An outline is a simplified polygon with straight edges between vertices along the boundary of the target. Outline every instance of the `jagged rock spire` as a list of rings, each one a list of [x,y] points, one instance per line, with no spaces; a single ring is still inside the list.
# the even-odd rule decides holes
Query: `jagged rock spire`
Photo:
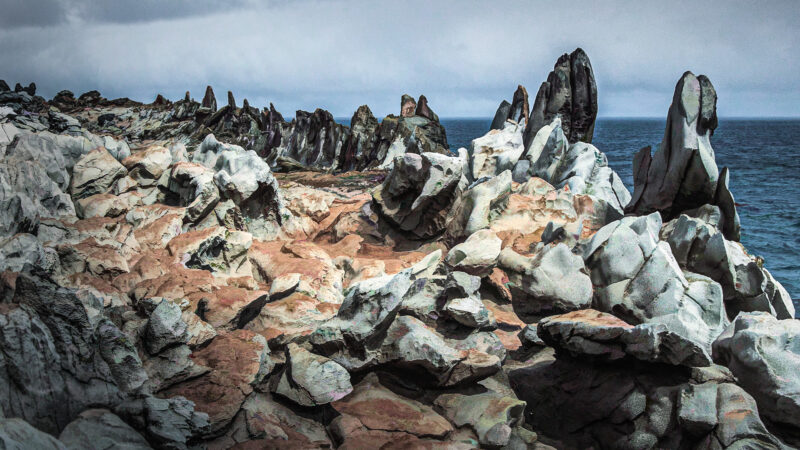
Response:
[[[561,118],[562,128],[570,143],[575,143],[580,141],[590,143],[593,137],[594,125],[597,113],[597,89],[591,64],[587,55],[582,49],[578,48],[570,54],[563,54],[557,61],[547,80],[539,88],[525,131],[524,140],[526,147],[530,144],[539,129],[548,124],[557,116]]]
[[[232,91],[228,91],[227,94],[227,106],[231,108],[231,109],[235,109],[236,107],[234,95],[233,95]]]
[[[413,97],[405,93],[401,98],[401,117],[411,117],[415,116],[416,102]]]
[[[217,104],[215,96],[213,90],[211,86],[207,86],[201,105],[203,107],[210,108],[212,112],[217,110]]]

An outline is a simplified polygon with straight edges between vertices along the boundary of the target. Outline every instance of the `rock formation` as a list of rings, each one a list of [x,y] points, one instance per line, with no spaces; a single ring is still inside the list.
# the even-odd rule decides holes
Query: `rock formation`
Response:
[[[587,55],[582,49],[578,48],[570,54],[563,54],[557,61],[547,80],[539,87],[525,131],[525,143],[527,147],[541,128],[550,123],[557,117],[561,119],[564,133],[571,145],[577,142],[591,143],[598,109],[596,84],[591,64]]]
[[[642,214],[659,211],[667,221],[685,212],[708,204],[719,206],[722,216],[721,228],[727,239],[739,241],[739,220],[732,195],[728,189],[728,172],[726,167],[721,174],[716,165],[710,139],[717,125],[716,104],[717,100],[716,91],[707,77],[686,72],[677,83],[672,103],[669,109],[664,137],[653,155],[648,146],[640,150],[634,158],[634,194],[625,211],[637,214]]]
[[[590,64],[581,50],[561,58],[530,112],[524,87],[497,111],[497,126],[454,154],[449,153],[444,128],[425,97],[402,96],[400,115],[377,120],[366,105],[357,108],[349,127],[336,123],[328,111],[298,112],[289,123],[273,106],[260,110],[229,98],[219,109],[210,86],[201,104],[188,96],[173,102],[161,96],[152,104],[63,91],[50,101],[37,96],[34,87],[13,89],[0,85],[0,447],[19,448],[737,448],[783,448],[800,445],[797,325],[791,297],[767,269],[738,242],[739,227],[725,169],[717,175],[708,139],[716,121],[709,82],[686,74],[671,110],[664,146],[652,157],[640,153],[634,202],[590,138],[597,103]],[[680,171],[668,155],[688,157]]]

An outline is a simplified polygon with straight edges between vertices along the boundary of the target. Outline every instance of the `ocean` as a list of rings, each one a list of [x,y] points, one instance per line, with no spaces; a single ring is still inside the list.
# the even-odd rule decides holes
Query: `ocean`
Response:
[[[766,267],[791,295],[800,316],[800,120],[768,119],[721,119],[711,139],[719,169],[730,167],[730,188],[735,198],[742,225],[742,242],[750,253],[764,258]],[[663,138],[665,119],[626,119],[606,118],[597,120],[592,144],[607,155],[610,164],[632,193],[633,188],[632,169],[633,155],[641,148],[648,145],[655,147]],[[486,133],[491,125],[491,118],[471,119],[440,119],[445,127],[450,148],[455,151],[460,147],[469,147],[471,140]]]

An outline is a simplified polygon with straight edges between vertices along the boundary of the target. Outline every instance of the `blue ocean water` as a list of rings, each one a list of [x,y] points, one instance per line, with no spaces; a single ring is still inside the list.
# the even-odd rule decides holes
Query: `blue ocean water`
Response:
[[[788,290],[800,314],[800,125],[800,120],[774,120],[720,119],[719,125],[711,139],[719,169],[728,165],[730,173],[730,188],[736,200],[742,225],[742,242],[751,254],[762,256],[769,271]],[[612,119],[597,120],[593,144],[607,155],[611,167],[618,173],[629,190],[633,190],[632,167],[633,155],[641,148],[648,145],[655,147],[663,138],[665,119]],[[468,147],[473,138],[483,135],[489,128],[492,119],[442,119],[451,149],[455,151],[460,147]]]

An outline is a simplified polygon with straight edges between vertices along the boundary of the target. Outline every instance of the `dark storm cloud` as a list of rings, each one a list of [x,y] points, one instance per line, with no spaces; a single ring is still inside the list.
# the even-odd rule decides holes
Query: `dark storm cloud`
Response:
[[[359,105],[367,102],[378,116],[397,112],[401,93],[425,94],[439,116],[491,116],[500,100],[510,97],[518,83],[526,85],[532,97],[560,54],[582,46],[592,59],[599,90],[601,116],[664,116],[676,81],[685,70],[708,74],[718,91],[721,116],[800,116],[800,63],[795,50],[800,47],[800,9],[794,1],[567,2],[504,1],[500,2],[449,1],[435,2],[314,1],[288,2],[186,0],[129,2],[118,0],[91,2],[72,0],[43,2],[35,9],[29,2],[0,0],[4,26],[0,30],[0,76],[11,83],[35,81],[43,95],[51,96],[63,88],[79,93],[96,88],[108,97],[126,96],[150,102],[158,92],[177,99],[188,89],[198,99],[210,83],[221,100],[232,89],[239,103],[246,96],[254,106],[273,103],[288,116],[296,109],[329,108],[336,116],[349,116]]]

